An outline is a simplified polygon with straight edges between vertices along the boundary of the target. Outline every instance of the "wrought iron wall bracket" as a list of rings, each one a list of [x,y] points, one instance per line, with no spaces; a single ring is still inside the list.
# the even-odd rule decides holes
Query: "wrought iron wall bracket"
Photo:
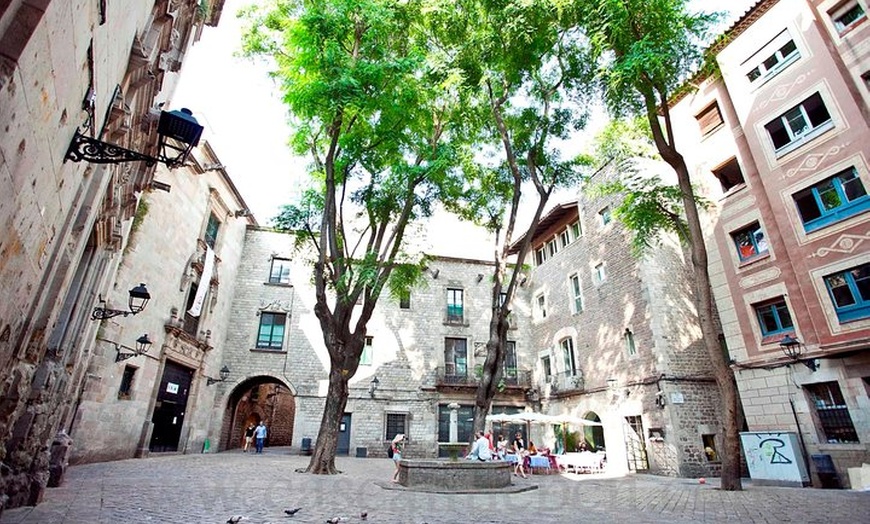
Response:
[[[119,310],[107,308],[99,307],[95,307],[93,311],[91,316],[92,320],[103,320],[113,318],[117,316],[122,316],[126,317],[130,315],[134,315],[137,314],[130,311]]]
[[[93,163],[108,164],[133,161],[144,161],[147,166],[154,166],[160,159],[150,156],[99,140],[82,134],[76,129],[74,137],[69,146],[64,160],[70,160],[74,162],[86,161]]]

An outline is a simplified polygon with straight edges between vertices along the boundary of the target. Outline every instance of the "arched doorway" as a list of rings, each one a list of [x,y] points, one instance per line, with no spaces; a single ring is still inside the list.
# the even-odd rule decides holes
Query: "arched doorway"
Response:
[[[265,376],[248,378],[235,387],[228,400],[224,416],[220,450],[226,450],[244,447],[244,430],[250,424],[256,425],[262,420],[268,428],[266,446],[288,446],[292,445],[296,405],[293,393],[287,385],[273,377]]]
[[[604,436],[604,428],[600,425],[594,426],[584,426],[583,431],[583,436],[589,450],[592,451],[604,451],[606,447]],[[597,413],[590,411],[583,415],[583,419],[601,424],[601,420]]]

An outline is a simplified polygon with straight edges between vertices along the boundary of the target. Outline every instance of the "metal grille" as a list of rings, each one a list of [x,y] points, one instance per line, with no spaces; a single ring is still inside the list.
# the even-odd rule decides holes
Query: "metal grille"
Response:
[[[826,382],[805,386],[809,393],[827,443],[857,443],[859,440],[839,386],[836,382]]]

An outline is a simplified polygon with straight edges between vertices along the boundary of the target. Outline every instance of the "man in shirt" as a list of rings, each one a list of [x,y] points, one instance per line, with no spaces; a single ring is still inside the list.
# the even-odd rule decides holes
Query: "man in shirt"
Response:
[[[256,453],[262,453],[265,439],[267,435],[267,430],[265,425],[263,421],[260,422],[256,429],[254,434],[256,441]]]

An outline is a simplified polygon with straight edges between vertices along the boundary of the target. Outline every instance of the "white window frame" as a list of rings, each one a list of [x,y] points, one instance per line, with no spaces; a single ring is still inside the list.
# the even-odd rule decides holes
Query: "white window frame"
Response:
[[[794,63],[800,59],[802,55],[798,41],[792,38],[787,28],[780,33],[759,51],[754,54],[750,60],[751,66],[746,71],[746,76],[747,80],[751,85],[760,86],[764,84]],[[781,49],[790,42],[793,42],[796,49],[787,55],[783,55]],[[773,57],[778,57],[777,63],[769,69],[763,63]],[[749,75],[757,68],[759,72],[759,76],[752,80]]]
[[[593,268],[593,278],[596,284],[599,285],[606,281],[607,276],[606,271],[605,262],[597,263]]]
[[[571,231],[572,241],[579,239],[583,236],[583,229],[581,224],[579,220],[578,220],[568,226],[568,229]]]
[[[603,228],[612,222],[612,211],[610,206],[604,206],[598,213],[600,223]]]
[[[373,365],[373,336],[366,336],[363,350],[360,356],[359,366],[360,365],[370,366]]]
[[[801,102],[795,106],[790,108],[773,119],[764,124],[764,129],[777,158],[795,150],[818,136],[828,130],[834,128],[834,119],[832,114],[821,91],[817,91],[804,98]],[[814,126],[810,120],[805,104],[807,102],[817,94],[828,115],[829,119]],[[779,120],[790,139],[789,142],[777,148],[774,142],[768,126],[778,120]],[[794,110],[798,110],[802,119],[806,125],[806,129],[799,133],[797,133],[791,128],[789,119],[787,115]]]
[[[856,0],[847,0],[827,12],[835,29],[840,36],[844,34],[867,19],[867,7]],[[854,20],[846,25],[840,21],[846,14],[856,8],[863,12]]]
[[[539,319],[545,319],[547,316],[547,307],[546,294],[542,292],[535,296],[535,308]]]
[[[583,312],[582,280],[581,281],[579,273],[572,273],[568,278],[571,303],[573,315]]]

